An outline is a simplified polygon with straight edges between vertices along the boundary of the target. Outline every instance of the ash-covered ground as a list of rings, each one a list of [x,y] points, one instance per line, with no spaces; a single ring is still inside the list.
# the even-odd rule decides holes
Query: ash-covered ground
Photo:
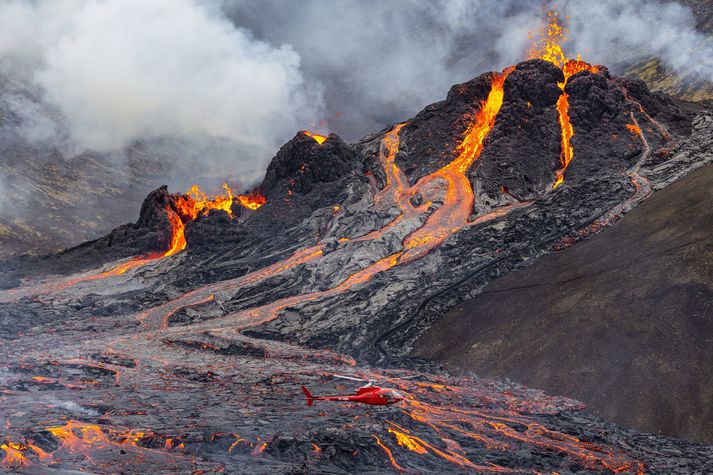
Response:
[[[103,238],[45,258],[22,258],[4,262],[0,304],[3,407],[8,407],[4,432],[5,467],[32,472],[67,469],[98,473],[187,472],[269,473],[490,472],[535,473],[705,473],[713,470],[713,448],[649,435],[637,435],[584,414],[582,404],[514,384],[448,376],[430,364],[406,358],[415,338],[452,306],[479,293],[488,281],[601,230],[658,189],[712,160],[713,117],[704,109],[681,110],[668,96],[650,93],[643,82],[611,77],[606,69],[576,62],[561,67],[533,59],[501,73],[489,73],[452,88],[445,100],[427,107],[415,117],[350,145],[333,134],[322,143],[302,132],[282,147],[271,163],[259,190],[266,202],[255,209],[233,201],[231,208],[195,214],[186,210],[189,198],[160,189],[147,196],[137,223],[122,226]],[[336,373],[376,379],[407,394],[406,402],[385,408],[323,403],[308,408],[299,387],[304,384],[316,394],[353,390],[330,376]]]

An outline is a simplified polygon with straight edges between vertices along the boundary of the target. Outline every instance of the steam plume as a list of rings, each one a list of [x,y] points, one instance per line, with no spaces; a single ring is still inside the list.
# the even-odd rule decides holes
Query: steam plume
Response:
[[[308,90],[300,70],[300,57],[290,45],[273,45],[255,39],[248,30],[238,28],[210,3],[193,0],[73,0],[33,1],[9,0],[0,4],[0,56],[5,74],[21,75],[40,88],[46,101],[57,106],[65,121],[72,140],[81,148],[103,151],[118,150],[136,140],[168,136],[192,139],[217,138],[230,140],[252,154],[254,160],[265,161],[276,147],[304,123],[313,120],[320,105],[318,88]]]
[[[614,72],[622,73],[625,67],[641,58],[656,55],[680,74],[697,74],[713,80],[713,46],[704,47],[706,35],[697,31],[690,10],[676,2],[664,1],[627,0],[534,2],[525,0],[436,0],[425,2],[414,0],[389,1],[345,0],[337,2],[310,0],[290,4],[277,0],[264,0],[257,4],[249,0],[227,0],[225,10],[236,24],[249,28],[259,37],[275,44],[288,43],[303,57],[302,70],[309,83],[322,81],[325,91],[327,127],[351,139],[381,128],[387,123],[401,120],[415,113],[425,105],[443,98],[450,85],[467,80],[484,71],[502,68],[526,58],[529,42],[528,33],[536,31],[544,16],[543,11],[550,8],[560,11],[560,19],[569,16],[567,52],[573,56],[580,53],[586,61],[608,65]]]

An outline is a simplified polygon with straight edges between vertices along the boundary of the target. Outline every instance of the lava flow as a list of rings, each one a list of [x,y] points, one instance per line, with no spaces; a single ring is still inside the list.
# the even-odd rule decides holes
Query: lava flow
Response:
[[[551,10],[547,14],[547,22],[539,33],[539,37],[530,53],[530,57],[542,59],[555,65],[561,69],[565,80],[557,85],[563,91],[557,102],[557,107],[561,129],[561,152],[560,156],[561,168],[556,171],[556,179],[552,189],[555,189],[564,182],[564,173],[574,156],[574,151],[571,144],[571,140],[574,135],[574,130],[570,120],[569,111],[569,95],[564,91],[570,77],[577,73],[585,70],[594,73],[599,72],[597,67],[583,61],[579,57],[575,60],[566,57],[560,43],[566,41],[564,24],[558,17],[557,13]]]
[[[379,230],[353,240],[358,241],[375,239],[393,227],[393,223],[405,217],[420,221],[425,217],[421,225],[402,240],[403,250],[395,252],[350,275],[339,284],[329,289],[284,298],[263,306],[235,312],[222,317],[222,321],[231,323],[229,328],[219,330],[216,334],[231,334],[247,327],[265,323],[275,319],[283,309],[301,304],[338,295],[356,286],[370,281],[373,277],[394,267],[418,260],[440,245],[451,235],[472,224],[478,224],[499,218],[514,210],[531,204],[527,202],[503,206],[477,218],[473,223],[469,223],[474,205],[473,191],[466,173],[482,152],[484,140],[492,128],[503,101],[503,88],[505,79],[512,69],[508,68],[502,73],[493,75],[489,94],[466,132],[457,150],[458,154],[455,159],[437,171],[420,179],[417,183],[405,190],[400,188],[404,182],[400,179],[401,173],[394,161],[398,148],[397,134],[392,130],[384,140],[387,153],[380,154],[387,181],[386,187],[374,198],[387,196],[397,202],[403,213]],[[182,299],[182,306],[193,305],[200,297],[205,298],[207,287],[186,300]],[[410,200],[419,193],[424,196],[424,204],[415,208]],[[438,201],[442,203],[435,211],[430,211],[430,203]],[[276,275],[273,273],[262,273],[261,278]],[[393,129],[397,132],[405,125],[400,124]],[[343,237],[340,242],[344,243],[353,241]],[[281,266],[274,269],[281,273]]]
[[[459,146],[435,152],[450,157],[442,167],[411,182],[404,170],[431,170],[432,162],[401,170],[397,162],[403,140],[406,159],[431,160],[418,152],[424,129],[420,117],[396,125],[378,143],[371,138],[349,147],[337,137],[301,132],[289,161],[311,152],[310,158],[327,156],[341,147],[349,151],[349,173],[333,173],[346,181],[317,182],[316,192],[327,194],[343,183],[358,183],[352,196],[333,206],[332,195],[309,203],[320,224],[301,235],[304,225],[276,229],[269,246],[236,245],[264,240],[266,226],[244,241],[215,239],[217,249],[200,246],[193,259],[178,260],[170,273],[158,266],[146,278],[119,283],[131,290],[130,297],[115,298],[108,288],[114,283],[75,289],[55,301],[57,309],[91,295],[92,333],[110,329],[100,335],[65,342],[88,331],[84,314],[72,308],[62,315],[61,332],[30,335],[44,344],[32,357],[53,368],[25,374],[7,386],[7,395],[39,408],[37,401],[48,403],[39,410],[42,422],[28,420],[26,427],[41,428],[43,449],[32,444],[38,431],[22,433],[0,446],[4,450],[3,468],[20,468],[43,461],[44,465],[77,460],[90,468],[129,452],[126,463],[144,466],[146,457],[165,463],[175,458],[181,468],[203,456],[235,465],[247,458],[305,455],[305,463],[377,464],[405,472],[435,466],[482,473],[539,473],[540,466],[566,469],[642,473],[640,455],[629,455],[626,441],[601,435],[576,420],[561,424],[554,417],[582,409],[581,403],[563,401],[517,385],[497,385],[466,377],[457,381],[443,374],[416,374],[391,380],[406,397],[385,419],[383,412],[353,414],[348,406],[315,416],[292,398],[291,386],[302,378],[318,382],[320,375],[341,373],[353,367],[375,372],[368,379],[385,379],[374,371],[346,357],[282,342],[279,335],[315,342],[315,347],[351,337],[358,345],[336,351],[381,351],[387,359],[396,339],[386,340],[420,314],[416,307],[437,292],[452,289],[514,249],[513,243],[531,244],[542,228],[555,235],[575,228],[573,223],[549,229],[547,220],[528,228],[529,222],[549,211],[544,202],[513,219],[475,229],[534,203],[502,189],[504,201],[483,199],[474,173],[497,119],[507,133],[508,114],[500,114],[507,82],[517,87],[515,67],[481,77],[475,89],[480,104],[458,97],[468,125],[458,139]],[[162,210],[164,205],[172,236],[160,253],[134,258],[106,272],[53,284],[56,291],[80,282],[121,275],[148,262],[174,255],[186,248],[185,225],[214,211],[224,211],[232,220],[267,201],[259,192],[237,195],[224,184],[224,194],[209,196],[194,185],[185,195],[156,194],[162,200],[149,211]],[[559,165],[555,155],[538,184],[554,190],[562,184],[574,155],[567,83],[573,75],[598,68],[580,60],[567,60],[559,42],[564,40],[564,27],[552,11],[537,56],[563,71],[556,103],[562,140]],[[633,111],[628,129],[628,152],[641,138],[641,158],[627,171],[636,194],[600,219],[609,219],[646,197],[652,188],[641,167],[652,151]],[[377,315],[386,301],[405,307],[377,322],[372,333],[351,333],[346,325],[359,325],[359,332],[371,322],[360,316],[340,319],[333,341],[300,332],[331,323],[329,311],[354,308]],[[210,279],[193,279],[178,286],[172,274],[217,271]],[[199,232],[224,231],[227,219],[205,220]],[[539,60],[525,66],[551,74],[557,70]],[[377,172],[369,161],[370,188],[363,176],[366,158],[378,158]],[[460,111],[457,117],[438,116],[436,124],[464,123]],[[153,288],[150,276],[164,270],[160,290]],[[278,318],[284,310],[285,320],[267,328],[254,328]],[[552,112],[550,124],[556,148],[559,133]],[[276,197],[281,188],[262,184],[269,197]],[[525,248],[519,258],[529,259],[539,248]],[[71,373],[80,362],[90,377]],[[268,340],[252,338],[275,331],[278,338]],[[45,396],[45,391],[64,391],[65,398]],[[71,420],[66,412],[72,411],[87,421]],[[40,313],[43,302],[32,302],[31,310]],[[20,355],[24,340],[10,349]],[[493,276],[509,269],[491,267]],[[346,421],[345,431],[331,430]],[[568,188],[577,186],[570,173]],[[420,260],[406,269],[393,269]]]

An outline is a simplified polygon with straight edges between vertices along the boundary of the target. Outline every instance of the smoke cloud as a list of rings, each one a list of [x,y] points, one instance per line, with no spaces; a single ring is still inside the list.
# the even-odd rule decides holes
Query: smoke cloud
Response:
[[[320,82],[323,86],[326,110],[322,132],[335,131],[348,140],[354,140],[367,133],[381,129],[391,122],[402,120],[421,109],[425,105],[443,98],[452,84],[465,81],[489,69],[500,68],[521,60],[527,47],[528,31],[536,27],[541,13],[540,6],[532,2],[508,0],[496,2],[488,0],[377,1],[345,0],[334,2],[315,0],[287,3],[277,0],[254,2],[247,0],[228,0],[225,7],[226,12],[236,24],[250,29],[259,38],[275,44],[288,43],[302,56],[302,70],[309,83]]]
[[[117,151],[137,140],[172,137],[192,140],[218,139],[233,142],[242,156],[229,157],[238,165],[253,168],[256,161],[262,166],[280,144],[306,123],[315,120],[321,106],[319,86],[306,84],[300,69],[300,55],[288,44],[273,44],[255,39],[248,30],[235,26],[212,3],[190,0],[55,0],[49,1],[5,0],[0,6],[0,66],[5,76],[24,80],[37,89],[39,97],[57,108],[70,139],[78,150]],[[39,124],[33,106],[27,103],[21,111],[30,136],[37,139],[41,130],[58,137],[49,124]]]
[[[442,99],[452,84],[465,81],[485,71],[499,69],[527,58],[529,34],[537,31],[543,19],[543,11],[551,7],[570,20],[565,50],[574,58],[578,53],[587,61],[608,65],[612,71],[621,73],[625,67],[644,57],[657,56],[680,74],[697,74],[713,80],[713,48],[700,48],[707,36],[697,31],[691,11],[675,2],[634,0],[532,2],[525,0],[433,0],[426,2],[416,0],[384,1],[368,0],[342,0],[338,2],[311,0],[289,3],[276,0],[227,0],[225,10],[234,22],[253,31],[257,37],[275,44],[289,43],[301,55],[303,74],[309,83],[322,82],[325,93],[325,129],[336,131],[351,140],[414,114],[427,104]]]
[[[690,9],[674,2],[614,0],[595,2],[583,0],[569,0],[562,5],[562,12],[570,17],[569,50],[579,51],[588,61],[608,65],[615,70],[620,70],[643,57],[656,56],[681,76],[696,76],[701,79],[713,80],[713,51],[709,32],[705,34],[696,30],[694,17]]]

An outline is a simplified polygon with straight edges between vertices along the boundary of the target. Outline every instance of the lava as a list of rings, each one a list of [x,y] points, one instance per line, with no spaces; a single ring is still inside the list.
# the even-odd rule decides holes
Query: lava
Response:
[[[196,184],[188,190],[185,195],[177,197],[174,202],[178,212],[174,212],[171,207],[167,206],[166,210],[172,231],[171,245],[162,257],[167,257],[182,251],[187,245],[184,234],[185,224],[189,221],[196,219],[200,215],[208,215],[211,210],[224,210],[232,219],[233,215],[232,206],[235,199],[247,209],[256,210],[267,201],[257,190],[245,195],[234,196],[232,191],[227,184],[222,184],[226,194],[210,196],[203,192]]]
[[[103,430],[99,425],[85,423],[73,420],[69,420],[62,426],[47,427],[46,430],[59,440],[62,448],[74,453],[85,453],[92,449],[101,449],[113,446],[129,446],[138,447],[138,442],[146,436],[145,432],[135,430],[121,431],[110,429]]]
[[[320,135],[321,134],[312,133],[308,131],[303,131],[302,133],[307,136],[311,137],[313,139],[320,145],[324,143],[328,138],[328,136]]]
[[[408,182],[396,164],[395,160],[399,150],[400,144],[399,132],[408,123],[400,123],[395,126],[385,135],[380,148],[380,157],[386,180],[386,187],[376,196],[376,201],[382,198],[385,194],[390,192],[390,195],[394,201],[402,202],[407,190],[406,186],[403,184]]]
[[[401,141],[400,133],[407,123],[398,124],[385,134],[379,149],[379,157],[385,178],[384,187],[374,193],[373,202],[383,209],[399,208],[400,214],[380,228],[357,237],[338,239],[339,245],[374,240],[389,232],[397,232],[398,225],[409,220],[418,223],[418,227],[404,234],[400,248],[345,277],[332,287],[279,299],[268,304],[236,311],[209,323],[202,335],[234,335],[248,327],[275,319],[286,308],[344,293],[395,267],[420,259],[443,244],[448,238],[464,229],[500,218],[515,210],[528,206],[531,202],[517,202],[474,217],[475,198],[468,172],[477,163],[503,103],[505,81],[513,67],[492,75],[489,93],[470,122],[449,163],[411,185],[396,163]],[[456,466],[483,472],[512,472],[517,470],[495,465],[481,465],[454,440],[454,433],[475,445],[503,451],[541,449],[561,454],[595,470],[643,472],[642,464],[616,451],[549,429],[525,414],[547,414],[547,409],[527,406],[509,407],[506,393],[499,393],[497,403],[505,407],[489,408],[497,399],[487,394],[465,394],[466,390],[447,385],[400,381],[403,388],[413,388],[398,415],[407,421],[399,424],[387,420],[386,434],[372,436],[395,470],[406,471],[397,461],[405,454],[443,459]],[[170,324],[170,317],[180,310],[216,301],[223,302],[231,298],[228,293],[321,259],[328,251],[327,245],[319,243],[300,249],[285,259],[237,278],[206,285],[137,315],[142,327],[149,330],[166,329]],[[224,184],[225,194],[210,197],[195,186],[165,208],[172,232],[169,249],[163,253],[133,259],[103,273],[78,279],[72,283],[123,274],[152,260],[176,254],[187,247],[184,232],[186,223],[214,210],[224,211],[232,218],[235,201],[247,209],[256,210],[267,201],[259,192],[235,196],[228,186]],[[562,70],[564,81],[558,84],[562,92],[557,102],[561,131],[561,168],[556,171],[555,189],[564,181],[564,172],[575,155],[570,142],[574,134],[569,114],[569,97],[565,90],[568,78],[581,71],[597,72],[597,68],[579,60],[567,60],[559,43],[564,39],[564,28],[551,11],[543,45],[537,56],[558,66]],[[110,447],[137,447],[148,435],[138,430],[121,431],[71,420],[63,425],[45,428],[60,442],[60,449],[76,453]],[[42,460],[51,456],[35,445],[6,442],[0,447],[6,452],[2,467],[22,467],[32,463],[25,455],[34,452]],[[639,200],[652,190],[647,180],[639,174],[639,168],[651,151],[633,113],[628,129],[643,140],[645,151],[629,175],[637,191],[631,200]],[[234,433],[235,439],[226,451],[231,454],[243,441],[254,457],[262,454],[269,444],[261,439],[254,444]],[[177,445],[180,438],[165,437],[163,456],[169,450],[190,448],[190,439]],[[138,351],[160,333],[156,332],[136,341],[122,340],[121,344]],[[487,410],[473,404],[458,406],[456,397],[462,395],[481,403]],[[220,346],[205,342],[193,346],[219,352]],[[304,131],[321,146],[328,137]],[[423,433],[403,426],[423,424]],[[312,443],[313,454],[322,453],[320,447]],[[332,207],[334,215],[342,211],[341,205]],[[34,379],[41,382],[55,382],[39,376]],[[167,359],[160,363],[169,366],[176,361]],[[421,198],[419,206],[413,204],[417,196]],[[163,350],[170,345],[156,345]]]
[[[9,469],[24,467],[31,465],[31,463],[27,457],[22,453],[28,448],[20,444],[12,442],[4,442],[0,447],[6,453],[0,465],[1,467]]]
[[[637,136],[641,134],[641,129],[635,124],[626,124],[626,127],[632,134]]]
[[[562,167],[556,171],[556,180],[553,186],[553,190],[563,183],[564,179],[564,173],[572,159],[574,154],[571,144],[571,139],[574,135],[574,131],[570,121],[568,94],[563,92],[560,96],[557,102],[557,108],[559,115],[559,121],[561,129],[561,153],[560,160]],[[564,90],[564,84],[560,87]]]
[[[631,459],[621,452],[592,444],[566,434],[550,430],[529,418],[523,416],[522,412],[541,412],[543,407],[507,407],[485,410],[454,406],[436,406],[416,399],[416,394],[411,393],[402,412],[414,421],[422,423],[429,427],[446,448],[440,448],[422,438],[411,435],[408,430],[389,420],[388,432],[394,436],[398,445],[409,451],[423,455],[431,453],[456,465],[484,472],[509,472],[513,470],[497,466],[477,466],[458,449],[454,450],[453,441],[447,436],[449,432],[468,437],[490,449],[509,451],[514,449],[513,444],[522,444],[562,453],[569,457],[577,459],[586,467],[595,470],[609,470],[615,472],[643,473],[644,467],[640,462]],[[463,391],[461,387],[447,386],[440,389],[455,393]],[[414,392],[425,396],[424,389],[430,385],[420,384]],[[402,380],[400,392],[406,393],[409,383]],[[510,440],[510,443],[504,443],[501,439]]]
[[[378,436],[374,435],[373,436],[377,444],[384,452],[387,456],[391,464],[394,468],[400,472],[405,472],[404,468],[399,465],[396,461],[390,449],[382,443]]]
[[[185,238],[185,225],[178,214],[174,212],[171,208],[167,206],[166,210],[171,229],[171,243],[169,249],[161,257],[168,257],[182,251],[187,245]]]
[[[376,275],[395,267],[421,258],[440,245],[451,235],[472,224],[479,224],[502,216],[529,203],[504,206],[477,218],[474,223],[468,223],[474,208],[473,191],[466,173],[482,152],[484,140],[492,128],[503,101],[503,88],[505,79],[513,68],[508,68],[502,73],[493,73],[490,92],[464,134],[456,158],[436,172],[422,178],[413,186],[406,188],[406,181],[395,162],[399,146],[398,132],[407,124],[399,124],[386,134],[380,154],[384,171],[387,178],[385,187],[374,197],[374,202],[385,201],[398,204],[402,211],[401,215],[380,229],[354,239],[344,238],[339,242],[362,241],[375,239],[394,226],[401,218],[427,213],[431,200],[426,199],[424,204],[414,209],[410,199],[417,194],[430,195],[443,202],[438,209],[427,215],[424,224],[403,239],[403,250],[393,253],[350,275],[339,284],[325,290],[284,298],[263,306],[228,314],[223,319],[237,324],[230,332],[241,326],[238,322],[255,325],[276,319],[281,309],[336,295],[369,281]],[[179,309],[200,303],[214,294],[268,278],[323,255],[323,244],[297,251],[291,258],[233,280],[211,285],[192,291],[177,299],[143,313],[138,319],[146,325],[163,327],[167,326],[170,315]]]
[[[246,195],[240,195],[237,197],[240,204],[246,208],[251,210],[255,210],[259,208],[266,203],[265,197],[261,195],[258,191],[254,191]]]
[[[547,13],[546,23],[542,26],[538,32],[537,38],[533,38],[529,56],[531,58],[539,58],[554,64],[561,68],[566,61],[566,57],[561,47],[561,42],[566,40],[565,35],[566,31],[564,23],[558,17],[558,13],[550,9]]]

